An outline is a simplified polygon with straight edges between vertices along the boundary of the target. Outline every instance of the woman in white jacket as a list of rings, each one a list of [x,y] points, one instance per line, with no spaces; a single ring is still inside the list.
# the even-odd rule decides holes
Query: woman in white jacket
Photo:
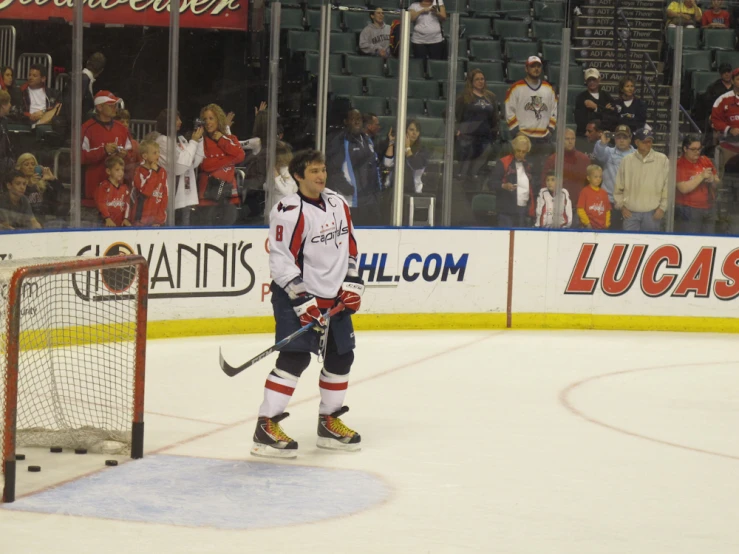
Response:
[[[192,137],[189,141],[183,136],[178,134],[175,147],[176,158],[174,168],[176,179],[175,204],[175,225],[180,226],[190,226],[190,216],[194,207],[198,205],[198,190],[195,169],[202,163],[204,155],[202,137],[205,129],[201,126],[193,130]],[[171,171],[171,165],[167,159],[168,154],[167,119],[168,115],[167,110],[163,110],[157,118],[156,130],[159,134],[156,140],[160,147],[160,163],[166,170]],[[178,112],[176,124],[177,132],[179,133],[182,123]]]
[[[289,144],[282,142],[278,142],[276,146],[275,165],[273,169],[274,177],[274,187],[265,207],[265,213],[269,214],[273,206],[285,197],[295,193],[299,190],[295,181],[288,171],[288,167],[293,156],[291,148]],[[269,195],[268,184],[269,183],[265,182],[263,188]]]

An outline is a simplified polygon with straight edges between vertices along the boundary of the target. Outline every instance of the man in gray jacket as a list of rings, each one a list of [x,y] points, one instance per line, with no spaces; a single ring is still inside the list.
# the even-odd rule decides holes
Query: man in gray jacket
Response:
[[[631,144],[631,129],[626,125],[618,125],[614,131],[615,139],[615,147],[608,146],[610,139],[610,134],[604,131],[594,146],[593,154],[594,158],[603,168],[603,187],[606,192],[613,207],[611,217],[611,230],[622,230],[623,223],[620,212],[615,209],[614,191],[617,173],[622,160],[628,155],[636,151]]]
[[[384,23],[384,14],[383,9],[378,7],[374,10],[369,12],[370,22],[362,31],[360,35],[359,44],[360,50],[366,54],[380,56],[384,58],[388,57],[390,53],[389,47],[390,37],[390,27]]]
[[[659,232],[667,206],[668,159],[665,155],[651,149],[655,138],[650,128],[641,128],[635,134],[636,152],[628,155],[622,160],[617,173],[614,194],[616,209],[621,211],[624,221],[623,225],[624,231],[636,231]]]

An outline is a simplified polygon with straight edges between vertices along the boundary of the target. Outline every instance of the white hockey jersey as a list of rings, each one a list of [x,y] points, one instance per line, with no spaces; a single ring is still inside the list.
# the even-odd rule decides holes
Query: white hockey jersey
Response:
[[[355,264],[358,252],[348,205],[342,197],[329,189],[324,189],[319,200],[310,200],[297,193],[284,197],[270,212],[269,247],[270,251],[269,262],[272,279],[282,288],[297,277],[302,277],[307,291],[315,296],[328,299],[335,298],[347,274],[350,260]]]
[[[538,138],[545,137],[556,127],[557,117],[557,97],[551,85],[545,81],[541,81],[537,88],[533,88],[523,79],[513,84],[507,93],[505,101],[505,109],[508,126],[511,131],[518,128],[520,132],[531,138]]]

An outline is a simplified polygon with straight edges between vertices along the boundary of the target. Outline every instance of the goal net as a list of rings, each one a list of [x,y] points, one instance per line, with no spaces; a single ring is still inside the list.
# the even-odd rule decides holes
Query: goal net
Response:
[[[126,454],[139,459],[143,454],[144,373],[148,272],[144,258],[137,256],[116,256],[103,258],[41,258],[0,262],[0,430],[4,477],[3,502],[14,501],[16,449],[22,447],[84,448],[91,452]]]

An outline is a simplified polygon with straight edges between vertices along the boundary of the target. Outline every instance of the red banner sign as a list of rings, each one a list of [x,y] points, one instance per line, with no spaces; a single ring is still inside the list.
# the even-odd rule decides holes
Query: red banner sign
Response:
[[[169,0],[84,0],[84,23],[101,24],[115,24],[145,26],[169,26]],[[246,31],[247,26],[247,10],[248,0],[180,0],[180,26],[184,28],[205,28]],[[73,15],[73,0],[0,0],[0,19],[43,20],[57,17],[71,22]]]

